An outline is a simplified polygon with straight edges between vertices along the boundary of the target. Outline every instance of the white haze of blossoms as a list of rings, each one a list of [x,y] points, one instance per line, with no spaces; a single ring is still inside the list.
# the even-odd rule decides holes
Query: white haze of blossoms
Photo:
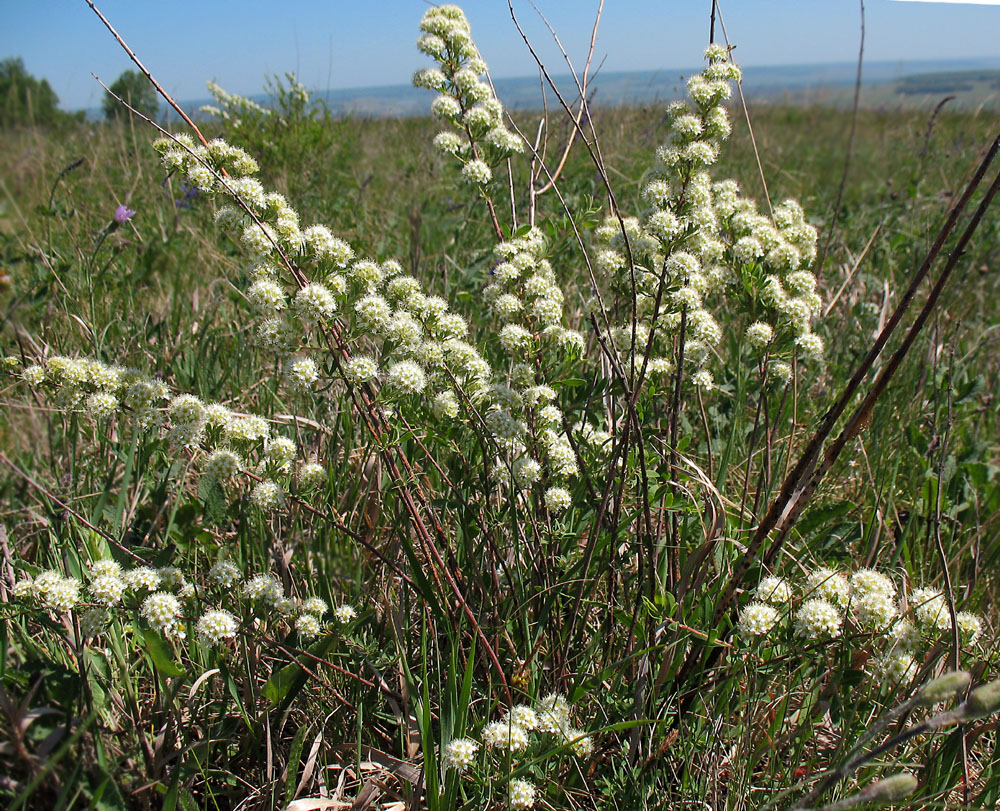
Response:
[[[925,652],[941,640],[941,635],[951,630],[951,618],[944,595],[938,590],[929,588],[913,590],[907,599],[906,609],[896,601],[896,586],[891,578],[882,572],[868,568],[846,574],[827,567],[817,567],[798,581],[774,577],[764,577],[750,601],[739,612],[737,631],[748,644],[762,637],[779,640],[786,638],[784,615],[792,616],[791,629],[795,635],[807,641],[828,641],[842,637],[845,645],[871,645],[872,655],[867,669],[873,676],[895,684],[911,682],[923,666]],[[965,647],[982,643],[983,621],[973,612],[962,611],[955,614],[960,636]],[[772,595],[782,599],[772,599],[773,605],[766,603]]]
[[[521,751],[529,745],[528,731],[517,725],[506,721],[492,722],[484,728],[482,735],[484,743],[490,747],[504,748],[512,751]]]
[[[411,408],[425,401],[436,420],[461,420],[464,399],[478,406],[495,373],[480,351],[463,339],[469,327],[442,299],[424,294],[418,280],[405,275],[397,261],[354,260],[354,250],[321,224],[299,229],[300,218],[283,196],[270,192],[245,194],[258,187],[240,177],[225,178],[219,170],[237,171],[216,155],[232,156],[222,142],[208,152],[190,143],[180,146],[168,138],[155,143],[168,170],[177,171],[202,163],[218,173],[211,192],[252,208],[263,229],[235,205],[220,209],[219,224],[228,235],[241,240],[252,256],[250,293],[260,316],[257,333],[262,346],[283,361],[285,380],[292,389],[307,389],[318,383],[319,363],[306,351],[316,351],[317,323],[324,328],[336,319],[349,323],[348,334],[369,343],[367,353],[342,361],[343,377],[352,384],[381,382],[387,396],[413,398],[399,407]],[[582,335],[563,326],[563,294],[545,254],[546,244],[539,230],[534,230],[496,246],[496,258],[510,269],[503,277],[505,287],[490,284],[483,292],[484,301],[514,326],[499,343],[505,352],[529,353],[517,360],[524,367],[560,353],[578,356],[584,348]],[[418,83],[441,90],[443,84],[454,81],[452,101],[461,96],[458,113],[449,101],[449,116],[463,115],[463,131],[483,140],[479,157],[462,158],[463,164],[478,160],[490,167],[504,158],[517,139],[502,131],[502,108],[479,77],[484,69],[469,38],[464,17],[455,17],[448,30],[464,44],[453,52],[426,33],[421,46],[427,53],[458,60],[452,67],[423,77]],[[545,430],[553,435],[533,438],[547,451],[538,461],[548,465],[548,474],[559,481],[577,475],[576,465],[568,439],[558,430]],[[294,258],[301,273],[317,278],[297,291],[281,280],[280,258],[275,248]],[[273,479],[266,487],[255,486],[252,501],[267,511],[283,506],[283,483]],[[507,434],[493,437],[512,463],[520,456],[528,438]],[[528,414],[512,413],[509,420],[488,417],[498,427],[533,425]],[[531,377],[505,378],[522,389],[540,382]],[[541,331],[543,341],[535,347],[526,346],[525,338]],[[430,8],[426,24],[437,28],[438,11]],[[189,443],[202,437],[190,430],[179,439]],[[250,439],[231,428],[226,433],[242,443]],[[456,382],[463,390],[463,397],[454,389]]]
[[[160,380],[133,369],[110,366],[94,359],[54,356],[25,370],[22,378],[39,393],[50,395],[55,405],[71,410],[86,408],[90,399],[101,394],[105,405],[136,428],[148,434],[168,436],[173,451],[197,452],[196,462],[203,474],[221,483],[230,482],[255,456],[264,462],[262,441],[270,438],[270,425],[258,415],[237,415],[221,403],[204,403],[197,397],[185,393],[175,394]],[[318,367],[313,359],[301,357],[290,360],[286,373],[293,388],[310,388],[318,378]],[[276,482],[273,489],[269,486],[257,492],[253,500],[266,510],[274,509],[283,503],[285,493]],[[276,438],[273,442],[284,448],[285,458],[279,468],[287,472],[296,451],[294,443],[286,438]],[[106,410],[100,414],[90,409],[93,417],[108,418],[113,415]],[[156,582],[151,580],[145,587],[156,588]],[[133,571],[131,578],[139,576]]]
[[[518,811],[521,809],[529,809],[533,807],[535,803],[535,787],[529,782],[522,779],[515,779],[510,782],[508,793],[508,799],[510,808]]]
[[[638,217],[610,218],[595,231],[594,266],[623,300],[636,302],[637,329],[623,328],[614,345],[622,355],[636,354],[624,367],[641,367],[648,350],[650,378],[675,372],[682,344],[691,384],[707,392],[715,387],[713,375],[706,367],[721,346],[722,331],[710,311],[726,297],[728,307],[767,315],[745,327],[745,340],[758,357],[766,352],[771,361],[767,372],[779,381],[792,371],[784,358],[819,359],[824,343],[812,330],[811,321],[822,309],[814,278],[806,269],[815,257],[816,231],[805,222],[800,205],[788,200],[775,207],[773,220],[758,213],[755,203],[741,197],[735,181],[714,182],[708,171],[717,159],[722,142],[730,135],[729,115],[721,103],[731,95],[730,82],[741,74],[725,48],[708,47],[708,68],[688,81],[690,103],[672,103],[666,114],[671,127],[669,141],[657,151],[657,163],[641,193],[649,208]],[[762,296],[750,293],[758,284],[733,284],[745,276],[756,280],[762,272],[766,279]],[[676,340],[684,325],[684,342]]]
[[[357,612],[355,608],[348,604],[343,604],[334,609],[333,613],[336,620],[342,624],[347,624],[357,618]]]
[[[44,571],[34,578],[19,578],[13,586],[13,599],[42,609],[61,613],[74,612],[79,622],[81,642],[101,636],[112,623],[128,624],[135,621],[137,614],[151,628],[170,638],[185,639],[189,621],[198,639],[209,646],[217,646],[235,637],[241,630],[240,618],[248,606],[237,603],[231,611],[218,606],[242,595],[263,610],[284,622],[286,630],[294,629],[302,638],[313,638],[325,632],[320,618],[329,610],[326,602],[316,596],[300,602],[284,596],[279,582],[271,574],[258,574],[244,581],[239,568],[230,560],[220,560],[200,573],[188,573],[176,566],[153,567],[141,565],[126,570],[112,558],[98,558],[88,563],[86,573],[87,584],[54,570]],[[208,596],[215,606],[200,603]],[[252,622],[245,630],[252,634],[254,630]]]
[[[163,592],[157,592],[147,597],[142,605],[142,614],[151,627],[161,632],[166,636],[181,638],[185,635],[181,627],[180,619],[181,611],[181,604],[177,597],[171,594]]]

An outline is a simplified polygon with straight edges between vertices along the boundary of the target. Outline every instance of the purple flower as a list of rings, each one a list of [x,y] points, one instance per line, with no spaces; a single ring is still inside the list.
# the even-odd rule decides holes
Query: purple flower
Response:
[[[113,218],[116,225],[121,225],[130,220],[135,215],[136,211],[131,209],[124,205],[119,205],[114,212]]]
[[[180,189],[184,193],[182,198],[175,200],[175,206],[178,208],[188,209],[191,205],[190,200],[199,194],[199,189],[195,186],[189,186],[185,183],[181,183]]]

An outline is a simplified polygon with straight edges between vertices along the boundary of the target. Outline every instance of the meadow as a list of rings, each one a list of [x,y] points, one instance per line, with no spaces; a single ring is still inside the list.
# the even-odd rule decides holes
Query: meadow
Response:
[[[852,140],[850,109],[757,106],[724,89],[739,77],[724,48],[711,49],[687,107],[599,108],[569,115],[502,114],[458,13],[430,11],[423,21],[428,118],[335,118],[290,77],[275,77],[268,110],[219,92],[216,115],[167,137],[134,115],[115,122],[0,132],[0,304],[3,308],[0,449],[0,798],[8,808],[711,809],[900,807],[988,808],[1000,801],[996,613],[1000,502],[997,480],[1000,219],[989,205],[993,165],[971,186],[997,135],[994,114],[859,110]]]

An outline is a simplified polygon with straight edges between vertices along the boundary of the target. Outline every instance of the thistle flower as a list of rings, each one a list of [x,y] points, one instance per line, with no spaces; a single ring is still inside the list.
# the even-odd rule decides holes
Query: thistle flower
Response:
[[[124,205],[119,205],[115,210],[113,216],[113,221],[116,226],[120,226],[129,221],[137,212]]]

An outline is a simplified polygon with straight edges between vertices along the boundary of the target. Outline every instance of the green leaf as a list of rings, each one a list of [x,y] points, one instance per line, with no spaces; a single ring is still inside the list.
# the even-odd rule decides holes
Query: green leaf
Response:
[[[137,637],[143,646],[155,669],[163,677],[184,677],[188,672],[174,661],[172,649],[160,633],[149,629],[143,629],[136,627]]]
[[[204,506],[203,511],[203,516],[205,523],[211,526],[218,526],[224,523],[227,517],[228,505],[224,490],[218,480],[212,477],[202,476],[199,482],[199,490],[198,495]]]
[[[302,752],[308,725],[301,725],[298,730],[293,740],[290,750],[287,763],[285,782],[285,803],[288,804],[294,799],[294,794],[297,784],[297,780],[299,769],[299,765],[302,759]]]
[[[831,505],[821,506],[808,511],[796,522],[796,530],[802,537],[808,537],[814,530],[832,525],[836,520],[849,512],[853,505],[847,501],[841,501]]]
[[[290,702],[303,687],[308,679],[308,674],[302,666],[309,660],[303,656],[299,661],[288,665],[273,673],[262,689],[262,693],[273,705],[277,706],[284,702]],[[334,641],[335,637],[327,636],[317,642],[308,650],[314,656],[322,657]]]

